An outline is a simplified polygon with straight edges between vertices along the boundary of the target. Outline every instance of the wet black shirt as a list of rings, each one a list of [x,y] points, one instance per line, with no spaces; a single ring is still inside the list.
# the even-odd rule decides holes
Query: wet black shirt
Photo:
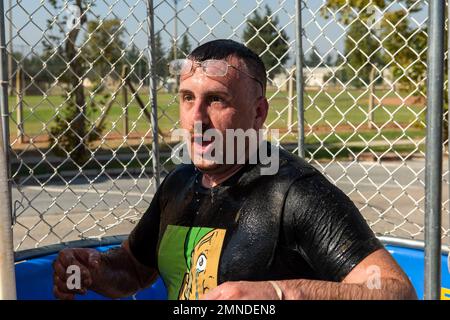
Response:
[[[170,299],[197,299],[208,290],[225,281],[252,280],[311,279],[340,281],[364,258],[382,246],[368,226],[356,207],[346,195],[331,183],[318,171],[303,160],[287,152],[279,150],[280,165],[276,175],[261,175],[261,164],[248,164],[225,182],[211,189],[204,188],[201,184],[201,173],[192,165],[180,165],[167,176],[156,193],[149,208],[129,237],[131,251],[140,262],[150,267],[157,268],[168,289]]]

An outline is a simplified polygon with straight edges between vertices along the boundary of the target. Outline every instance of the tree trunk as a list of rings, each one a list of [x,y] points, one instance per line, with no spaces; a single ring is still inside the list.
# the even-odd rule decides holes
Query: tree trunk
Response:
[[[84,92],[82,71],[82,64],[80,60],[77,56],[78,50],[75,45],[77,37],[79,33],[79,28],[74,28],[69,33],[69,34],[65,47],[67,62],[69,62],[71,91],[71,99],[75,98],[75,103],[78,113],[70,124],[70,127],[77,135],[78,142],[72,153],[74,158],[81,161],[86,155],[86,117],[86,104]],[[81,0],[77,0],[76,5],[80,8],[81,16],[80,26],[86,21],[81,3]]]

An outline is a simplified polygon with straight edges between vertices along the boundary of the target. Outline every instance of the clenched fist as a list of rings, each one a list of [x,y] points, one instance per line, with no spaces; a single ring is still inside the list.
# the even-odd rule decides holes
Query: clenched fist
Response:
[[[85,294],[87,290],[92,288],[93,281],[97,276],[101,260],[101,255],[99,251],[89,248],[73,248],[61,250],[53,264],[54,274],[54,282],[53,291],[55,296],[59,299],[70,300],[75,298],[75,294]]]

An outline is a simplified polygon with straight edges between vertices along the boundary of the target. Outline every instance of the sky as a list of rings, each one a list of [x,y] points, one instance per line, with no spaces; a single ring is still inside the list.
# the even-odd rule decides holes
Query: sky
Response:
[[[265,5],[269,6],[279,20],[279,26],[288,34],[290,49],[290,56],[293,57],[295,48],[295,1],[293,0],[154,0],[154,19],[155,31],[160,33],[166,50],[170,48],[176,21],[179,39],[187,31],[193,48],[200,43],[219,38],[230,38],[240,41],[244,29],[246,19],[258,7],[261,13]],[[26,53],[34,51],[38,53],[42,50],[42,41],[47,25],[47,19],[53,19],[54,14],[65,15],[69,10],[57,13],[49,4],[47,0],[12,0],[13,42],[16,51]],[[310,53],[311,47],[315,46],[322,56],[329,54],[335,56],[338,51],[343,52],[343,41],[345,37],[345,27],[336,21],[336,17],[325,18],[320,15],[319,10],[326,0],[305,0],[302,12],[302,25],[304,29],[304,35],[302,39],[303,49],[306,56]],[[94,6],[90,8],[88,19],[107,19],[118,18],[124,21],[126,31],[125,40],[128,45],[134,44],[139,48],[144,49],[148,44],[147,0],[93,0]],[[411,16],[416,25],[425,26],[427,14],[426,9]],[[5,25],[7,33],[5,38],[9,41],[8,27],[10,19],[6,19]],[[72,1],[59,1],[67,7]],[[175,19],[175,1],[177,5],[178,19]],[[5,1],[5,8],[8,8],[8,1]],[[394,3],[393,9],[400,7]],[[81,35],[80,42],[85,37]]]

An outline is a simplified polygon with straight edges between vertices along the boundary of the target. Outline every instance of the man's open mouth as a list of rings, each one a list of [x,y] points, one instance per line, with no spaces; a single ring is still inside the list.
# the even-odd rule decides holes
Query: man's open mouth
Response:
[[[202,139],[202,136],[196,136],[192,139],[193,147],[196,150],[194,151],[200,152],[202,153],[207,151],[213,144],[215,139],[216,138],[212,137],[211,140],[206,140]]]

